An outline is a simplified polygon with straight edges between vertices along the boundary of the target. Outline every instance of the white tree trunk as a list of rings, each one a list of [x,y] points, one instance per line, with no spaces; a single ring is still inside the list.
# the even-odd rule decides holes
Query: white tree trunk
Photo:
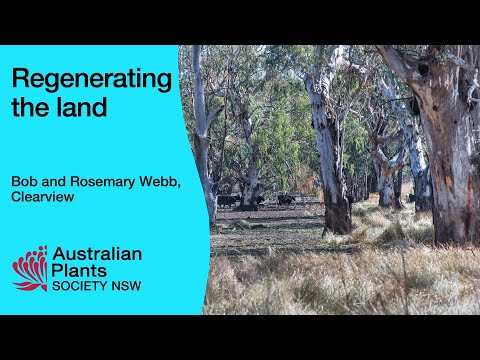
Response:
[[[373,161],[375,170],[377,177],[377,187],[379,195],[379,206],[385,208],[394,207],[398,207],[398,202],[396,202],[396,199],[394,187],[394,177],[393,179],[394,170],[388,168],[388,164],[384,163],[382,167],[378,159],[374,158]]]
[[[375,158],[374,163],[376,168],[377,176],[377,186],[379,194],[379,206],[387,208],[393,206],[395,202],[394,187],[393,176],[393,172],[387,170],[386,168],[384,171]]]
[[[425,160],[422,144],[417,123],[412,119],[411,123],[402,124],[403,126],[405,139],[409,150],[410,160],[410,164],[414,181],[415,205],[416,212],[432,211],[433,193],[431,185],[430,170],[428,165]]]
[[[214,110],[207,117],[205,108],[204,85],[201,69],[201,45],[192,45],[192,64],[194,72],[194,110],[195,122],[194,145],[194,157],[204,194],[208,212],[210,227],[215,224],[217,209],[216,192],[217,194],[218,184],[211,181],[209,177],[208,168],[208,152],[210,141],[207,136],[207,132],[213,120],[223,108],[223,106]]]
[[[195,160],[196,164],[203,190],[207,207],[208,214],[210,226],[213,226],[215,223],[217,211],[217,203],[216,199],[217,187],[214,183],[211,182],[208,175],[208,171],[207,164],[208,156],[209,140],[205,138],[198,136],[195,132],[194,138],[194,142]]]
[[[323,183],[325,210],[325,224],[324,233],[328,230],[338,234],[349,234],[352,230],[352,206],[347,197],[345,179],[343,175],[343,146],[344,140],[339,118],[329,109],[327,110],[329,99],[329,88],[341,57],[341,46],[333,50],[329,65],[321,74],[317,70],[310,74],[305,74],[304,83],[309,96],[312,109],[312,115]]]
[[[369,134],[373,147],[370,151],[370,153],[373,157],[373,162],[377,180],[377,187],[379,194],[379,206],[384,207],[389,207],[393,206],[400,209],[402,206],[400,198],[401,193],[396,196],[395,192],[393,176],[396,171],[401,171],[405,165],[406,153],[406,148],[403,142],[401,143],[396,155],[390,159],[388,159],[382,150],[381,145],[388,141],[397,137],[400,133],[394,131],[387,135],[380,136],[374,132],[370,125],[367,123],[367,131]]]
[[[388,87],[382,80],[379,85],[385,98],[390,101],[392,107],[398,116],[398,121],[402,129],[405,141],[409,151],[410,164],[414,181],[415,195],[415,207],[417,212],[432,211],[432,192],[429,168],[424,156],[424,152],[419,130],[418,124],[408,110],[394,101],[397,97],[391,82]]]
[[[250,165],[248,171],[247,176],[242,177],[243,187],[241,206],[247,209],[248,208],[256,209],[257,207],[256,200],[258,196],[262,194],[264,189],[263,185],[259,181],[259,176],[257,167],[255,163],[254,159],[251,159]]]
[[[394,177],[394,173],[402,170],[405,164],[406,154],[406,148],[403,140],[399,143],[399,147],[396,154],[390,159],[386,156],[382,148],[397,139],[400,139],[403,135],[400,126],[396,125],[394,129],[387,133],[387,124],[384,120],[384,116],[380,114],[371,107],[369,102],[368,106],[372,115],[373,123],[368,120],[364,122],[371,141],[371,149],[369,149],[370,154],[373,158],[373,164],[377,179],[377,189],[379,193],[379,207],[389,207],[393,206],[400,209],[402,208],[401,198],[401,191],[395,195]]]
[[[243,187],[241,205],[242,208],[246,210],[257,210],[257,205],[256,200],[258,196],[262,194],[264,190],[264,186],[259,181],[259,171],[257,165],[257,151],[252,138],[253,128],[248,111],[241,102],[239,105],[240,112],[239,116],[241,120],[244,131],[245,140],[249,150],[249,161],[248,170],[246,175],[240,174]]]

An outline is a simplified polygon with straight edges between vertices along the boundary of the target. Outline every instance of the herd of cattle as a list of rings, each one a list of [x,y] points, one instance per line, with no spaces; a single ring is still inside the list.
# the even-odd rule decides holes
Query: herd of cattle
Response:
[[[229,206],[230,209],[233,204],[235,206],[237,202],[241,202],[242,199],[240,195],[217,195],[217,202],[218,206],[222,207]],[[281,205],[290,204],[296,200],[295,196],[287,194],[283,194],[277,196],[278,203],[276,204]],[[265,198],[261,195],[256,197],[256,204],[260,207],[264,206]]]
[[[223,208],[228,205],[230,209],[232,205],[236,206],[237,202],[242,203],[242,197],[239,195],[217,195],[217,202],[218,206]],[[296,200],[295,196],[287,194],[282,194],[277,196],[277,205],[289,205]],[[264,207],[265,197],[261,195],[256,197],[256,204],[250,205],[245,205],[245,209],[258,210],[259,207]],[[415,194],[406,194],[406,202],[409,203],[415,202]],[[351,200],[349,199],[352,204],[354,199]]]

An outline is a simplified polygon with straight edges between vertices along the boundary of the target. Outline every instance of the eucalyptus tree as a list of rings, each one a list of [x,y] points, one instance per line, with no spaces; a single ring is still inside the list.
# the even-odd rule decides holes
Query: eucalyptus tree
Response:
[[[221,105],[208,113],[206,112],[205,89],[202,68],[202,63],[201,59],[202,49],[202,45],[193,45],[191,49],[192,65],[194,77],[193,90],[193,103],[195,123],[194,138],[194,156],[197,169],[203,189],[207,207],[210,225],[212,226],[215,224],[217,209],[216,195],[218,188],[218,182],[213,182],[210,177],[208,166],[208,154],[210,143],[210,139],[208,136],[208,131],[214,119],[223,109],[225,105]]]
[[[279,192],[305,192],[313,189],[306,189],[313,172],[311,166],[313,161],[318,164],[315,154],[312,150],[313,130],[310,125],[310,109],[308,96],[305,92],[303,84],[301,80],[289,73],[276,73],[265,86],[264,109],[261,113],[261,119],[256,120],[259,124],[259,130],[256,135],[256,140],[258,144],[260,164],[267,188]]]
[[[376,93],[371,90],[368,100],[368,106],[371,116],[363,122],[369,135],[371,144],[368,150],[373,158],[374,167],[377,177],[377,186],[379,194],[379,207],[392,207],[402,208],[400,197],[402,192],[395,191],[394,174],[402,170],[406,163],[406,147],[403,140],[404,135],[397,121],[393,117],[391,113],[381,101]],[[375,101],[377,104],[371,104]]]
[[[407,108],[402,100],[397,94],[394,82],[392,78],[388,75],[388,87],[383,79],[379,79],[378,86],[386,100],[390,105],[402,130],[405,141],[408,148],[411,172],[414,181],[415,197],[415,208],[417,212],[432,211],[432,190],[430,176],[430,169],[428,163],[425,158],[422,140],[420,134],[420,130],[412,110]]]
[[[418,100],[429,156],[434,199],[433,213],[436,244],[454,243],[462,245],[479,242],[480,236],[480,112],[478,89],[478,69],[480,65],[480,45],[453,45],[445,46],[435,45],[414,49],[418,54],[407,53],[412,49],[402,49],[387,45],[375,45],[378,51],[390,68],[409,85]]]
[[[351,56],[347,56],[347,49],[352,54],[352,48],[348,49],[344,46],[339,45],[333,46],[322,46],[316,45],[313,50],[311,66],[304,73],[304,84],[310,99],[312,114],[312,122],[314,127],[322,177],[325,208],[325,225],[324,232],[329,230],[339,234],[349,234],[352,230],[352,204],[348,198],[344,170],[345,128],[345,123],[351,109],[356,102],[359,91],[365,83],[366,77],[366,71],[353,64]],[[343,78],[345,74],[353,72],[362,75],[360,81],[347,82],[350,86],[346,85]],[[336,92],[340,87],[342,91]]]
[[[266,190],[280,190],[291,189],[300,166],[300,150],[301,142],[297,135],[299,131],[304,131],[309,125],[304,121],[305,111],[304,103],[305,97],[299,84],[299,79],[292,76],[287,69],[280,69],[268,63],[268,46],[241,45],[232,47],[233,56],[229,66],[228,108],[232,121],[240,125],[241,130],[234,135],[239,141],[238,152],[231,158],[231,166],[236,169],[242,194],[241,206],[246,209],[251,209],[255,204],[257,197]]]
[[[241,183],[242,195],[241,206],[253,206],[258,195],[262,193],[264,189],[264,185],[260,182],[258,164],[257,160],[258,152],[254,139],[255,124],[252,120],[254,115],[259,109],[261,105],[257,100],[257,94],[261,91],[266,79],[264,72],[261,66],[261,46],[240,45],[231,48],[232,52],[231,61],[228,68],[229,76],[228,94],[229,106],[234,121],[238,123],[243,131],[241,137],[244,141],[246,157],[248,164],[246,171],[242,168],[242,164],[238,162],[238,175]]]
[[[409,155],[409,161],[413,177],[416,196],[416,211],[427,211],[431,210],[432,195],[428,163],[425,159],[421,134],[421,130],[416,121],[414,111],[406,105],[411,103],[413,98],[410,90],[393,76],[391,72],[378,55],[369,47],[365,47],[364,51],[369,63],[370,71],[368,91],[365,97],[369,106],[365,105],[363,109],[368,109],[369,113],[364,111],[364,120],[369,117],[370,121],[365,121],[371,142],[371,153],[377,180],[377,186],[380,196],[379,205],[383,207],[394,206],[401,209],[401,194],[403,174],[406,163],[405,155]],[[387,130],[396,129],[387,135]],[[394,149],[389,143],[398,147]],[[397,143],[396,138],[402,140]]]
[[[300,151],[310,137],[305,135],[310,129],[306,119],[308,98],[299,79],[286,72],[282,73],[265,62],[265,46],[214,45],[203,47],[202,67],[206,112],[225,104],[225,109],[220,114],[220,119],[211,123],[207,131],[207,137],[209,141],[207,168],[212,183],[217,185],[221,192],[230,193],[237,182],[242,193],[242,206],[249,210],[255,203],[256,197],[266,189],[289,190],[294,188],[296,177],[299,173],[300,162],[311,157],[309,152]],[[195,134],[194,79],[189,48],[180,46],[180,74],[183,108],[187,128],[194,153]]]

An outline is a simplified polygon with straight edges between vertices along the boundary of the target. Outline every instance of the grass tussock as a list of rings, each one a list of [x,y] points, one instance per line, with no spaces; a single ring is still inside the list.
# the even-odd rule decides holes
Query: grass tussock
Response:
[[[354,243],[361,243],[375,245],[411,245],[416,244],[433,245],[434,231],[432,217],[431,213],[416,215],[413,204],[409,204],[406,210],[400,211],[389,209],[382,209],[373,204],[357,204],[353,211],[353,221],[354,229],[352,233],[350,241]]]
[[[350,255],[325,253],[284,254],[276,252],[258,258],[247,256],[242,258],[222,257],[212,258],[211,268],[204,306],[204,314],[480,314],[480,264],[471,252],[460,249],[432,249],[425,247],[412,247],[404,250],[371,248]]]
[[[408,204],[404,211],[382,210],[369,203],[354,205],[354,230],[350,236],[337,236],[329,233],[317,241],[327,244],[332,251],[291,253],[271,250],[269,254],[258,256],[218,256],[211,259],[210,272],[205,299],[204,314],[480,314],[480,267],[479,254],[458,248],[435,248],[431,246],[433,241],[433,228],[431,215],[415,216],[413,205]],[[356,250],[347,254],[337,250],[344,245],[354,246]]]

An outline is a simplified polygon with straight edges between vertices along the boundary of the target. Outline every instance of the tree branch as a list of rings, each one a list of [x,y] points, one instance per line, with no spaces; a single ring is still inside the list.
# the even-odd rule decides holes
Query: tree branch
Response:
[[[369,73],[365,70],[364,74],[364,78],[362,79],[362,83],[356,88],[350,96],[350,100],[347,105],[346,109],[338,116],[338,120],[340,124],[352,110],[351,109],[352,105],[357,102],[357,100],[361,91],[364,87],[367,82],[368,74]]]
[[[459,57],[451,54],[447,54],[446,58],[447,60],[448,61],[460,67],[465,70],[469,71],[473,71],[476,69],[475,68],[466,62],[466,61]]]
[[[238,174],[240,178],[241,182],[246,183],[249,181],[248,177],[245,175],[240,171],[238,171]]]
[[[373,130],[369,121],[374,117],[373,110],[370,105],[369,103],[368,106],[371,112],[371,115],[367,118],[362,115],[356,111],[355,110],[351,110],[349,111],[360,118],[361,124],[365,124],[366,126],[366,130],[370,137],[373,137]],[[351,134],[355,131],[353,131],[349,133]],[[356,130],[358,127],[354,129]]]
[[[374,156],[382,167],[387,166],[389,165],[387,165],[389,161],[381,149],[378,148],[370,150],[370,154]]]
[[[401,128],[399,124],[397,124],[393,130],[388,134],[380,136],[377,136],[376,139],[377,143],[381,144],[398,139],[402,133]]]
[[[418,87],[421,76],[416,70],[417,68],[417,61],[409,58],[404,54],[395,49],[390,45],[375,45],[377,50],[389,67],[393,69],[402,79],[410,85]]]
[[[402,143],[398,152],[393,158],[388,161],[388,166],[392,171],[393,172],[397,171],[401,169],[405,166],[405,162],[407,153],[405,150],[406,148],[404,143]]]
[[[479,87],[478,78],[478,69],[471,65],[461,58],[457,56],[451,54],[447,54],[446,59],[450,62],[463,69],[468,72],[472,73],[472,84],[469,88],[467,102],[469,105],[472,101],[476,102],[480,102],[480,99],[473,98],[472,95],[476,87]]]
[[[207,118],[206,128],[208,129],[216,116],[223,110],[225,106],[223,105],[220,106],[212,111],[210,113]]]
[[[404,145],[403,144],[400,150],[392,159],[388,159],[380,148],[372,149],[370,152],[377,160],[383,171],[388,171],[389,173],[393,173],[403,168],[405,165],[406,154]]]

